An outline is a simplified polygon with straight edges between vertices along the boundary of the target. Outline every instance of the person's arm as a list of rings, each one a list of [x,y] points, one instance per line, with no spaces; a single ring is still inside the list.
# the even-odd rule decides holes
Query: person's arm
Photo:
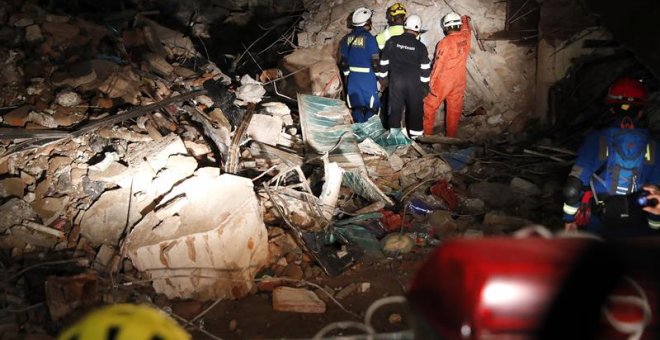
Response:
[[[383,50],[387,41],[386,39],[385,32],[390,29],[389,28],[388,26],[383,32],[379,33],[376,37],[377,44],[379,49],[382,50]]]
[[[347,59],[348,48],[347,43],[347,36],[343,37],[340,42],[339,53],[339,67],[344,77],[348,76],[349,72],[350,73],[348,64]]]
[[[439,75],[444,66],[444,63],[442,59],[442,55],[444,47],[444,40],[442,40],[437,43],[434,54],[434,59],[432,62],[432,66],[430,76],[430,83],[429,81],[430,88],[430,92],[436,87],[435,84],[436,82],[441,81]]]
[[[566,223],[565,230],[572,230],[576,227],[574,223],[575,216],[580,206],[581,200],[583,193],[583,187],[588,186],[592,175],[601,166],[604,161],[599,159],[600,139],[600,133],[596,132],[587,136],[578,150],[575,163],[568,177],[563,191],[564,197],[563,218]]]
[[[418,56],[420,65],[420,81],[422,82],[424,91],[428,94],[431,69],[431,63],[428,57],[428,51],[426,47],[423,43],[420,43],[421,48],[417,50],[419,54]]]
[[[385,46],[382,51],[381,56],[379,63],[379,67],[380,69],[378,75],[379,78],[384,81],[389,75],[389,68],[391,49],[391,40],[388,40],[385,45]]]
[[[648,214],[648,218],[649,226],[655,229],[660,229],[660,161],[657,154],[655,154],[650,156],[652,157],[654,162],[649,174],[649,176],[646,180],[648,184],[643,187],[650,194],[646,197],[650,200],[653,199],[658,203],[653,206],[643,208]],[[649,149],[656,153],[658,149],[658,141],[652,141]]]
[[[462,22],[460,31],[463,33],[470,34],[471,32],[471,25],[470,20],[472,19],[468,16],[466,15],[462,15],[464,16],[461,16],[461,22]]]

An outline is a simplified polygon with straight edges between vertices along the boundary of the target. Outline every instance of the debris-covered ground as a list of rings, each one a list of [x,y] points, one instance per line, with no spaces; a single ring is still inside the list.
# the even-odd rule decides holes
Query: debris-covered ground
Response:
[[[198,51],[190,38],[139,13],[126,18],[114,29],[78,18],[52,14],[31,3],[16,5],[0,2],[1,107],[0,182],[0,239],[2,272],[1,323],[3,339],[28,334],[54,334],[90,309],[104,303],[133,302],[153,304],[170,313],[200,338],[311,337],[329,323],[346,320],[362,322],[373,302],[383,297],[402,295],[408,280],[428,252],[448,238],[508,234],[527,224],[560,225],[559,179],[551,176],[566,170],[573,152],[546,144],[512,145],[508,141],[425,137],[414,143],[408,139],[386,140],[378,119],[352,126],[349,112],[340,100],[307,95],[294,98],[279,92],[277,85],[289,77],[277,68],[255,74],[230,77]],[[410,328],[408,310],[395,304],[374,314],[373,325],[378,332],[404,332]],[[307,93],[315,93],[315,85],[328,79],[312,77]],[[322,64],[336,72],[335,64]]]

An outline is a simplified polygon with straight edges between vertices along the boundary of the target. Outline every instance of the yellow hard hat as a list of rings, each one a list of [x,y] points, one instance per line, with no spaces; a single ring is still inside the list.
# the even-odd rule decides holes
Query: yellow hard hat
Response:
[[[159,310],[145,305],[117,304],[103,307],[94,311],[59,335],[58,340],[104,340],[108,339],[121,340],[190,340],[191,336],[166,314]]]
[[[402,15],[406,15],[407,12],[405,7],[403,4],[399,3],[395,3],[389,7],[387,11],[388,15],[393,16]]]

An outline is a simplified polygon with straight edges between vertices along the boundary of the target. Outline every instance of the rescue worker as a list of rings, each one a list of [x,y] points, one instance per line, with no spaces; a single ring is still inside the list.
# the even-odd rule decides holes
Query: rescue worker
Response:
[[[384,49],[386,42],[392,37],[400,35],[404,33],[404,27],[405,17],[407,13],[406,9],[403,4],[399,3],[395,3],[387,9],[386,16],[388,26],[383,32],[379,33],[376,37],[377,43],[380,50]]]
[[[377,113],[380,107],[380,101],[378,95],[376,70],[378,65],[379,52],[375,37],[369,33],[371,29],[371,18],[373,13],[370,9],[362,7],[357,9],[352,15],[353,30],[340,41],[340,67],[344,76],[346,76],[347,90],[346,98],[348,107],[351,108],[354,122],[358,123],[365,122],[372,116]]]
[[[436,113],[441,104],[446,100],[446,117],[445,121],[447,137],[456,137],[458,124],[463,109],[463,98],[466,85],[466,65],[471,43],[471,31],[468,16],[460,16],[453,12],[442,17],[441,23],[445,36],[436,46],[433,68],[431,74],[430,91],[424,100],[424,135],[433,135]]]
[[[424,96],[428,91],[428,87],[430,68],[430,63],[426,46],[417,39],[422,25],[420,17],[416,15],[411,15],[406,20],[404,26],[405,32],[388,40],[382,52],[380,61],[381,71],[380,76],[389,78],[389,97],[388,120],[391,136],[400,133],[402,117],[405,109],[405,123],[409,136],[414,138],[423,134],[423,102]]]
[[[104,339],[125,340],[152,340],[156,339],[167,340],[190,340],[191,336],[171,318],[161,310],[145,305],[123,304],[116,304],[102,307],[92,312],[60,334],[58,340],[100,340]]]
[[[645,214],[638,200],[639,196],[643,194],[643,184],[660,184],[660,163],[657,159],[657,149],[658,141],[652,139],[648,130],[639,126],[647,94],[645,86],[638,80],[628,77],[624,77],[614,82],[609,88],[607,99],[608,109],[613,119],[607,128],[597,130],[586,136],[584,141],[578,151],[575,163],[570,173],[563,190],[565,203],[563,208],[565,225],[565,230],[570,231],[583,227],[588,231],[608,236],[637,236],[655,234],[660,227],[660,216],[649,208]]]

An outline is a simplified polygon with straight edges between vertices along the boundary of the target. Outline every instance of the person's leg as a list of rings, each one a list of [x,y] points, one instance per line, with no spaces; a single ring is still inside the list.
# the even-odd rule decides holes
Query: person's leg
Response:
[[[410,137],[414,138],[423,134],[424,130],[423,122],[424,116],[424,98],[420,83],[417,81],[414,83],[409,84],[407,94],[408,94],[406,104],[406,125],[408,129]]]
[[[444,87],[440,86],[437,92],[432,91],[424,98],[423,103],[423,129],[425,135],[431,135],[434,133],[434,129],[436,116],[436,112],[442,103],[445,99],[445,92]]]
[[[388,118],[388,122],[389,128],[401,128],[401,123],[405,102],[405,93],[403,93],[401,84],[397,83],[397,81],[391,81],[390,85],[389,98]]]
[[[383,126],[385,130],[389,129],[388,115],[389,101],[389,87],[386,87],[383,91],[380,100],[381,107],[379,116],[380,116],[381,123]]]
[[[359,123],[366,121],[364,112],[367,107],[368,109],[369,101],[369,96],[366,90],[367,85],[365,83],[366,79],[363,74],[357,73],[351,73],[348,78],[347,95],[347,106],[351,109],[354,122]]]
[[[446,137],[456,137],[458,128],[458,124],[462,113],[463,106],[463,102],[464,88],[459,87],[455,88],[448,94],[446,104]]]

